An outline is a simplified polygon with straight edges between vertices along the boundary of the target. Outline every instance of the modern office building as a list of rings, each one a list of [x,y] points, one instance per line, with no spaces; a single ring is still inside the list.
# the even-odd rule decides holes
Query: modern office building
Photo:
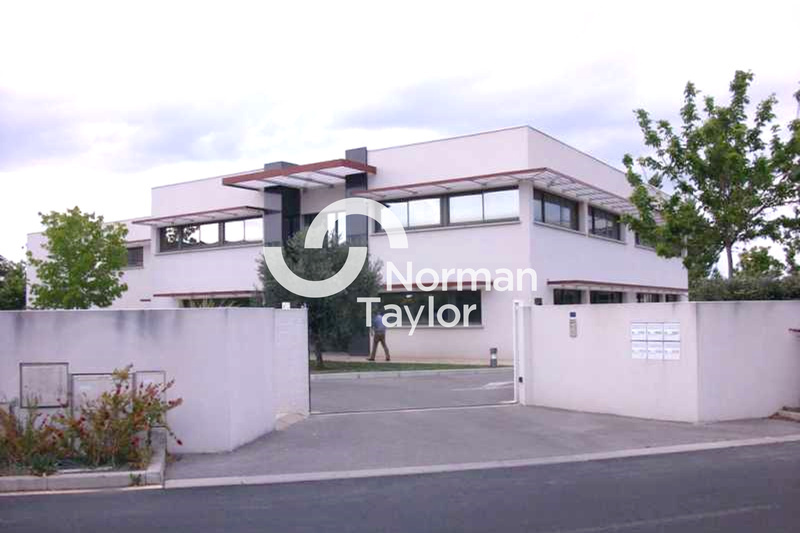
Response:
[[[408,261],[413,275],[426,268],[439,273],[449,269],[536,270],[537,290],[499,291],[482,282],[473,290],[457,291],[448,283],[429,293],[395,284],[384,292],[383,301],[417,307],[433,296],[436,308],[450,303],[476,305],[467,323],[454,328],[430,327],[424,319],[410,337],[406,327],[389,332],[389,343],[394,355],[423,358],[485,359],[490,348],[498,347],[502,359],[510,359],[512,301],[516,299],[547,305],[677,301],[687,297],[688,277],[680,259],[662,259],[619,221],[620,214],[636,212],[628,199],[631,189],[622,171],[530,127],[524,126],[387,148],[347,150],[343,158],[307,164],[269,163],[261,169],[153,188],[150,216],[124,222],[129,228],[129,266],[124,275],[130,289],[113,307],[136,308],[180,307],[201,301],[226,304],[247,303],[259,287],[256,264],[263,245],[277,245],[311,221],[317,213],[336,200],[352,196],[369,198],[387,205],[406,227],[409,249],[392,249],[379,224],[343,213],[328,215],[328,224],[354,244],[367,245],[372,256],[397,267],[405,275]],[[31,234],[28,245],[35,254],[40,253],[41,235]]]

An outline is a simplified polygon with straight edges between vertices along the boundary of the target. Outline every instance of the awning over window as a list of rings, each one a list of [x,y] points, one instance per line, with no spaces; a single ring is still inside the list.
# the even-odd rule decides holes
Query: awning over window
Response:
[[[199,224],[240,218],[255,217],[260,216],[269,211],[263,208],[248,206],[234,207],[180,214],[136,220],[132,222],[133,224],[146,225],[153,227],[163,227],[190,224]]]
[[[684,294],[688,293],[688,289],[675,287],[644,285],[612,282],[585,280],[548,280],[547,285],[556,288],[570,289],[612,291],[625,292],[636,292],[667,293],[672,294],[677,293]]]
[[[618,213],[637,214],[637,209],[628,199],[586,183],[578,179],[548,168],[547,167],[519,170],[402,185],[358,191],[352,194],[380,201],[417,196],[444,194],[452,192],[462,192],[490,187],[499,187],[517,184],[521,181],[531,181],[536,188],[548,190],[560,195],[580,201],[584,201]]]
[[[194,292],[182,292],[160,293],[153,294],[153,297],[160,298],[169,298],[195,300],[230,298],[238,298],[251,297],[255,295],[257,291],[251,290],[232,290],[228,291],[216,291]]]
[[[282,186],[301,189],[308,189],[329,187],[344,184],[346,176],[357,173],[376,174],[376,167],[359,162],[345,159],[333,160],[301,165],[288,165],[281,168],[276,168],[251,171],[222,178],[223,185],[258,190],[262,190],[269,187]]]

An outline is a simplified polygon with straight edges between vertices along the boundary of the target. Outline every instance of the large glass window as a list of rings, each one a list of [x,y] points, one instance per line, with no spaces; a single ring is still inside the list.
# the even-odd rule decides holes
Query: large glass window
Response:
[[[601,304],[622,303],[623,297],[623,292],[601,291],[590,291],[590,303],[595,304]]]
[[[483,193],[484,214],[484,219],[488,221],[492,220],[511,219],[519,217],[519,194],[518,189],[508,189],[510,190],[492,191],[487,191]]]
[[[554,305],[565,305],[582,304],[582,291],[574,289],[554,289]]]
[[[427,198],[429,199],[412,200],[408,202],[408,223],[409,227],[416,227],[437,225],[441,225],[441,200],[438,198]]]
[[[519,214],[518,189],[513,189],[489,191],[460,195],[455,195],[448,197],[448,208],[449,223],[453,224],[511,219],[518,218]]]
[[[578,203],[574,201],[539,190],[534,190],[534,219],[539,222],[556,225],[575,230],[579,228],[578,219]]]
[[[461,316],[458,325],[462,325],[464,318],[464,306],[476,305],[475,309],[470,312],[467,325],[481,325],[482,321],[481,311],[481,291],[417,291],[413,292],[394,292],[381,294],[381,301],[382,305],[392,304],[400,306],[402,313],[402,325],[410,325],[408,313],[416,317],[420,308],[424,307],[420,320],[417,327],[428,327],[429,297],[433,297],[433,308],[434,324],[438,324],[438,312],[441,307],[448,304],[453,305],[458,309]],[[442,322],[449,323],[455,320],[455,313],[450,307],[442,312]]]
[[[665,302],[679,302],[680,300],[680,295],[676,294],[665,294]]]
[[[250,243],[257,243],[263,241],[263,221],[261,217],[228,221],[165,227],[159,229],[159,248],[160,252],[190,249],[204,247],[214,247]]]
[[[590,225],[589,230],[592,234],[616,240],[621,240],[621,227],[619,215],[614,214],[589,205],[589,213]]]
[[[483,220],[483,198],[481,194],[473,194],[453,196],[449,197],[449,219],[450,223],[458,223],[479,222]]]

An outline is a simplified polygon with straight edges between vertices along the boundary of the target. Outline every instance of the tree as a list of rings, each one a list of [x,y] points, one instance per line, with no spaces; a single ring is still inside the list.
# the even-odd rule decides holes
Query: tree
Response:
[[[0,255],[0,310],[11,310],[24,309],[26,301],[26,283],[25,266],[24,262],[14,262],[6,259]]]
[[[37,258],[28,250],[28,260],[36,270],[38,282],[31,285],[32,302],[36,308],[85,309],[92,306],[107,307],[127,289],[127,285],[121,281],[122,269],[127,264],[127,250],[125,244],[126,228],[119,224],[105,224],[102,216],[97,216],[93,213],[84,213],[76,207],[64,213],[53,212],[40,215],[44,230],[45,241],[42,246],[47,253],[46,259]]]
[[[733,274],[733,250],[735,245],[762,236],[777,238],[781,224],[789,222],[786,218],[775,219],[776,208],[798,202],[798,160],[800,156],[800,119],[789,122],[787,139],[783,139],[773,111],[778,99],[772,95],[758,104],[752,121],[747,117],[748,89],[753,79],[752,73],[737,71],[730,85],[731,100],[728,106],[718,105],[710,95],[703,99],[702,118],[697,102],[699,92],[691,82],[687,83],[684,93],[684,104],[680,112],[683,125],[677,133],[667,120],[659,120],[654,124],[648,112],[642,109],[635,111],[646,144],[654,153],[636,159],[645,176],[634,171],[634,158],[627,153],[623,160],[633,192],[630,199],[638,209],[638,216],[626,216],[623,220],[648,241],[654,243],[658,254],[665,257],[676,257],[684,254],[684,263],[693,279],[706,276],[724,250],[727,260],[728,277]],[[668,196],[655,192],[667,181],[675,192]],[[795,96],[800,101],[800,91]]]
[[[760,246],[756,246],[742,251],[739,256],[739,267],[737,270],[737,275],[745,277],[756,278],[779,278],[783,275],[785,267],[782,262],[770,255],[769,248]]]
[[[289,302],[296,306],[306,306],[308,314],[309,340],[314,350],[317,368],[324,368],[322,349],[325,344],[340,344],[347,341],[365,326],[365,312],[364,305],[357,302],[358,297],[376,297],[380,288],[380,263],[372,262],[368,254],[363,270],[348,288],[334,295],[322,298],[310,298],[302,297],[288,291],[275,280],[262,257],[259,262],[259,276],[262,286],[264,305],[277,308],[283,302]],[[323,247],[318,249],[305,248],[306,231],[300,231],[290,238],[283,249],[286,264],[296,275],[309,280],[321,280],[329,278],[338,272],[346,261],[349,246],[345,243],[340,244],[337,235],[328,236]]]

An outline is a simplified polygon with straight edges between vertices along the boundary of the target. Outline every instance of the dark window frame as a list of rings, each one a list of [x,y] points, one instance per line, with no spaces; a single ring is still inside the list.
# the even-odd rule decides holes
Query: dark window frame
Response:
[[[583,291],[578,289],[553,289],[553,299],[554,305],[579,305],[583,303],[582,299]],[[571,300],[575,300],[574,296],[577,296],[576,301],[568,301]]]
[[[658,303],[662,302],[662,294],[658,293],[636,292],[637,303]]]
[[[216,221],[207,222],[196,224],[185,224],[162,227],[158,228],[158,233],[159,253],[166,253],[204,249],[227,248],[246,246],[252,246],[256,244],[263,243],[263,216],[257,216],[255,217],[241,217]],[[262,222],[262,234],[259,240],[246,240],[246,229],[244,228],[243,240],[234,242],[226,242],[225,235],[225,224],[240,221],[254,220],[259,218]],[[218,239],[216,243],[210,244],[197,243],[188,245],[184,243],[184,230],[188,227],[199,227],[205,225],[218,225]],[[171,229],[177,231],[177,237],[174,246],[164,248],[166,231]]]
[[[623,303],[623,291],[590,290],[590,304],[598,304],[596,305],[608,304]],[[599,301],[601,296],[608,297],[608,301]]]
[[[143,268],[144,264],[144,246],[128,246],[127,249],[127,257],[126,264],[125,268]],[[132,262],[132,256],[131,252],[135,252],[134,251],[138,252],[138,257]]]
[[[533,192],[534,208],[534,222],[571,230],[575,231],[579,231],[580,225],[580,202],[555,194],[543,189],[534,188]],[[548,201],[559,206],[559,221],[548,220],[545,206]],[[569,224],[564,223],[563,212],[563,208],[568,208],[572,214]],[[536,203],[539,202],[539,212],[541,217],[537,219],[536,212]]]
[[[588,229],[590,234],[596,236],[621,242],[623,242],[623,235],[621,219],[620,215],[604,209],[589,205],[588,208]],[[602,219],[606,224],[611,223],[614,236],[609,236],[608,234],[602,233],[596,227],[596,221]]]

